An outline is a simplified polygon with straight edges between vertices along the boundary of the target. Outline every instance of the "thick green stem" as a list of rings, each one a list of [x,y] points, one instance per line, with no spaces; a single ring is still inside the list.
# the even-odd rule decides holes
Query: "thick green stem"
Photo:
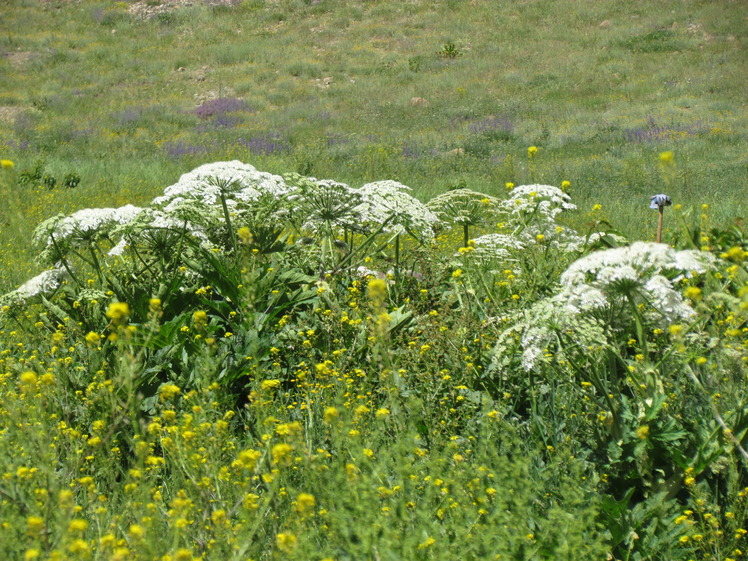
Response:
[[[637,337],[642,353],[648,359],[648,347],[642,319],[641,314],[631,294],[627,294],[626,299],[630,306],[634,318]]]
[[[398,234],[395,239],[395,265],[394,270],[396,279],[399,279],[400,261],[400,235]]]
[[[356,253],[360,253],[373,242],[378,234],[381,233],[388,223],[392,221],[392,217],[390,217],[381,224],[378,229],[367,238],[354,252],[352,248],[350,252],[337,264],[337,270],[341,269],[350,261],[351,261]]]
[[[96,251],[92,244],[90,244],[89,249],[96,272],[99,280],[104,288],[107,284],[103,272],[101,268],[100,263],[96,254]]]
[[[58,253],[61,255],[60,260],[63,266],[67,272],[80,288],[83,286],[79,279],[75,276],[70,268],[68,263],[66,259],[62,255],[62,253],[54,237],[54,235],[50,235],[50,238]]]
[[[222,191],[220,196],[224,217],[228,231],[230,246],[232,250],[236,250],[236,245],[235,234],[232,227],[230,216],[224,194]]]

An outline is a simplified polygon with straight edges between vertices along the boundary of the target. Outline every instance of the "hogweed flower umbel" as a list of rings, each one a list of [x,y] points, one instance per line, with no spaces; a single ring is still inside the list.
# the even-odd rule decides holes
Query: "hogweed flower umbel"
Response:
[[[560,277],[561,289],[556,295],[541,301],[523,314],[502,336],[495,352],[496,360],[501,362],[507,339],[518,334],[522,347],[522,365],[529,372],[546,356],[546,350],[553,346],[558,331],[572,333],[583,348],[606,347],[611,328],[618,328],[630,322],[661,328],[692,318],[696,313],[673,284],[678,280],[702,273],[713,267],[714,259],[710,254],[693,250],[677,251],[663,244],[637,242],[629,246],[594,252],[572,263]],[[639,315],[638,321],[631,315]]]
[[[361,215],[364,222],[376,226],[383,225],[384,232],[399,234],[409,233],[420,240],[426,240],[434,237],[434,227],[439,219],[433,212],[422,203],[407,193],[409,187],[395,181],[386,180],[366,184],[357,190],[362,196],[363,201],[356,209]]]
[[[654,318],[659,323],[671,323],[693,317],[694,311],[673,287],[674,280],[705,272],[712,267],[713,258],[710,254],[693,250],[677,251],[661,244],[642,242],[636,242],[629,246],[594,252],[574,262],[561,276],[562,292],[557,296],[569,312],[578,313],[615,305],[622,298],[628,298],[637,303],[644,302],[655,311]]]
[[[505,226],[513,235],[529,245],[542,242],[548,247],[566,252],[579,250],[585,244],[585,239],[579,236],[572,230],[558,225],[556,219],[563,212],[577,209],[576,205],[572,203],[569,195],[557,187],[549,185],[532,184],[515,187],[509,194],[509,198],[501,203],[500,210],[509,216]]]
[[[480,225],[492,218],[497,218],[501,202],[494,197],[467,189],[455,189],[442,194],[430,200],[426,205],[443,223],[461,225],[463,229],[463,246],[467,246],[469,238],[469,227]]]
[[[15,290],[4,295],[0,296],[0,307],[23,303],[32,298],[39,295],[47,295],[59,288],[62,282],[68,275],[67,271],[62,267],[57,267],[43,272],[29,280]]]

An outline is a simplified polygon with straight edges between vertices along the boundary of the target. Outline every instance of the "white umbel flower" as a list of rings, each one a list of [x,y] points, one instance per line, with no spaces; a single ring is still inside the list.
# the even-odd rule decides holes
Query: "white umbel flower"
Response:
[[[500,261],[508,259],[520,252],[526,250],[526,244],[515,236],[503,234],[494,233],[477,237],[473,241],[474,249],[471,254],[473,258],[482,262],[493,261]]]
[[[49,294],[58,288],[67,275],[67,271],[62,267],[57,267],[43,272],[30,279],[15,290],[8,293],[0,297],[0,305],[6,305],[21,304],[27,300],[35,296]]]
[[[715,258],[709,253],[689,250],[677,251],[664,244],[637,242],[629,246],[594,252],[573,262],[561,276],[561,289],[557,294],[538,303],[528,313],[502,334],[499,341],[508,341],[513,336],[519,338],[522,350],[522,366],[530,371],[543,361],[546,349],[555,349],[558,331],[569,334],[588,345],[606,345],[606,333],[631,324],[633,313],[640,313],[647,325],[661,327],[693,318],[695,312],[673,285],[680,279],[704,272],[713,267]],[[506,344],[497,345],[495,361],[497,365],[506,360],[505,354]]]
[[[596,278],[603,282],[609,278],[613,279],[627,275],[640,277],[665,271],[677,272],[686,277],[702,273],[712,268],[715,259],[709,253],[693,250],[677,251],[664,244],[645,242],[635,242],[630,245],[591,253],[575,261],[561,277],[561,285],[571,286],[585,282],[589,278]]]
[[[203,165],[181,176],[178,182],[166,188],[163,195],[154,199],[152,203],[168,212],[181,203],[187,201],[197,201],[209,206],[220,205],[221,191],[229,206],[234,206],[239,202],[249,202],[257,199],[263,194],[269,194],[275,197],[281,197],[290,191],[282,177],[259,171],[251,165],[236,161],[229,162],[216,162]]]
[[[55,243],[60,243],[68,240],[73,241],[78,240],[82,241],[90,239],[114,227],[129,223],[141,212],[141,208],[130,205],[116,208],[103,208],[83,209],[68,216],[59,215],[43,222],[35,229],[32,239],[33,243],[39,247],[50,246]]]
[[[470,226],[480,224],[490,218],[495,217],[501,202],[497,198],[467,189],[455,189],[439,195],[427,202],[426,206],[444,222],[448,224],[457,224]]]
[[[503,202],[501,206],[503,210],[509,214],[517,214],[527,212],[535,212],[538,206],[542,213],[552,219],[563,210],[573,210],[578,207],[570,202],[570,197],[560,189],[549,185],[533,184],[514,187],[510,193],[510,197]]]
[[[309,177],[300,177],[295,180],[297,184],[287,198],[290,208],[291,217],[299,223],[302,230],[310,232],[326,231],[330,234],[332,230],[354,229],[361,226],[362,218],[358,208],[362,201],[362,194],[346,184],[332,180]]]
[[[44,271],[38,275],[27,281],[15,291],[18,295],[25,299],[41,294],[46,294],[56,290],[67,273],[64,268],[60,267]]]
[[[680,293],[673,288],[673,282],[681,278],[704,272],[713,266],[713,257],[708,253],[692,250],[677,251],[664,244],[637,242],[629,246],[594,252],[574,262],[561,276],[562,291],[557,297],[570,311],[583,312],[616,305],[622,298],[632,298],[636,301],[646,302],[666,323],[687,319],[694,315],[694,311],[683,299]],[[590,298],[593,293],[598,296]]]
[[[158,231],[169,231],[179,233],[183,232],[206,247],[210,245],[210,241],[203,228],[194,222],[205,218],[205,209],[200,207],[196,208],[184,208],[188,207],[194,207],[195,203],[184,202],[176,206],[174,212],[168,213],[158,209],[150,208],[143,209],[129,222],[113,230],[111,234],[112,238],[120,237],[119,241],[108,252],[108,256],[121,256],[127,248],[132,245],[149,244],[148,240]]]
[[[357,190],[362,196],[363,201],[355,210],[360,213],[363,221],[375,226],[385,223],[384,231],[388,233],[402,234],[408,232],[421,239],[429,239],[434,237],[434,225],[440,220],[426,206],[405,191],[410,191],[409,187],[395,181],[387,180],[365,184]]]
[[[570,202],[570,197],[559,188],[548,185],[533,184],[515,187],[511,192],[509,198],[501,203],[501,211],[507,214],[506,227],[525,240],[529,244],[536,242],[541,242],[555,249],[566,252],[578,251],[584,246],[585,240],[570,229],[557,225],[556,218],[563,212],[576,209],[576,205]]]

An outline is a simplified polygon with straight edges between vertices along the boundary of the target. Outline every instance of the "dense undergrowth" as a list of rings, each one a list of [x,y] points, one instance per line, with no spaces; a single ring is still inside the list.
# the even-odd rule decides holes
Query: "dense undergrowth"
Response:
[[[677,206],[667,210],[673,233],[666,244],[628,242],[601,220],[578,232],[564,225],[563,214],[574,209],[569,193],[547,185],[508,186],[503,198],[457,188],[422,204],[401,184],[389,180],[353,189],[344,184],[292,174],[277,177],[236,161],[205,165],[184,176],[146,207],[88,209],[46,220],[35,229],[34,244],[48,270],[1,298],[0,457],[0,555],[7,559],[233,560],[262,559],[346,560],[371,559],[740,559],[747,548],[748,484],[746,375],[748,371],[748,242],[742,230],[711,228],[708,207],[695,217]],[[657,212],[641,209],[654,225]],[[4,180],[16,180],[8,164]]]

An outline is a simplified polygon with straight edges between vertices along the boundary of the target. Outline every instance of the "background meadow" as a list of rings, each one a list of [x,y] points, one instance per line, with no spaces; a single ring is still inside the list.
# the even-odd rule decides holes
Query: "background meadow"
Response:
[[[0,225],[0,559],[180,561],[512,559],[738,561],[748,553],[748,239],[746,235],[746,6],[743,2],[387,1],[38,2],[11,0],[0,15]],[[648,208],[651,194],[668,193],[663,244],[653,244],[658,211]]]
[[[26,246],[35,224],[52,214],[87,207],[145,203],[185,172],[207,161],[238,159],[275,173],[294,171],[317,177],[332,177],[355,186],[381,179],[395,179],[412,187],[423,200],[459,185],[500,196],[504,183],[572,183],[581,212],[571,219],[582,224],[587,210],[599,203],[622,231],[643,239],[653,234],[640,215],[650,195],[663,191],[685,205],[713,204],[717,220],[724,225],[745,215],[746,155],[746,5],[742,2],[526,2],[249,1],[180,3],[9,0],[0,16],[0,154],[16,163],[16,175],[27,174],[16,190],[2,194],[9,203],[2,211],[2,285],[9,289],[33,272]],[[663,181],[656,156],[668,149],[676,153],[677,171]],[[532,164],[526,156],[529,145],[540,149]],[[74,179],[75,189],[64,188],[66,177]]]

